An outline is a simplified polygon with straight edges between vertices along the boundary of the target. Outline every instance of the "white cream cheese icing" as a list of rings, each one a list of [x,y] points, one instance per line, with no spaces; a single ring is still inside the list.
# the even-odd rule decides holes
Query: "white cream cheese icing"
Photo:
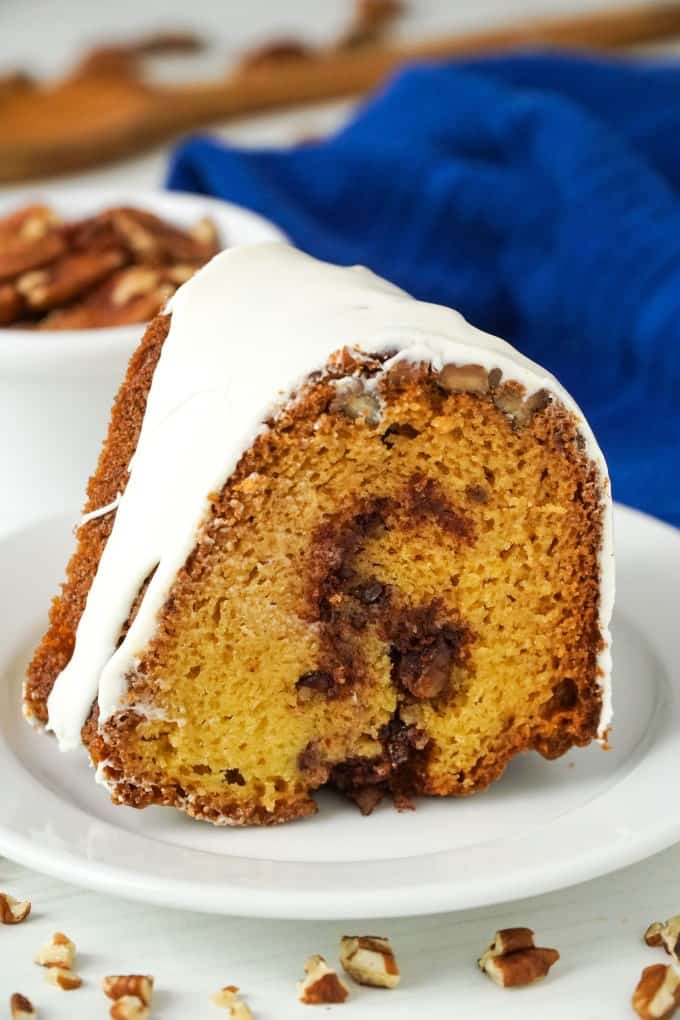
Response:
[[[605,740],[611,717],[609,626],[614,594],[611,506],[606,464],[594,437],[577,405],[555,378],[506,343],[469,325],[460,314],[442,306],[420,302],[362,267],[342,268],[317,261],[285,244],[271,243],[233,248],[218,255],[175,293],[170,303],[171,325],[154,375],[138,445],[130,465],[128,484],[117,505],[100,509],[117,514],[79,622],[72,659],[57,678],[48,701],[49,723],[63,751],[81,745],[80,731],[96,696],[102,724],[119,708],[126,689],[126,677],[154,633],[157,618],[177,574],[192,549],[208,507],[208,496],[221,488],[255,438],[311,372],[323,368],[330,354],[347,345],[368,353],[397,352],[383,365],[383,372],[400,360],[431,363],[437,371],[448,363],[476,363],[523,384],[529,393],[546,388],[578,417],[588,456],[597,463],[604,482],[604,531],[601,559],[600,627],[607,646],[600,656],[603,707],[598,734]],[[116,647],[123,624],[143,582],[154,571],[134,620],[120,646]]]

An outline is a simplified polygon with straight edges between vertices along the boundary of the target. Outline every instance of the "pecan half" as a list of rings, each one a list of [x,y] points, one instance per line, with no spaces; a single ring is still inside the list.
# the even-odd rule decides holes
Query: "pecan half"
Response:
[[[36,238],[25,238],[21,237],[1,242],[0,253],[0,280],[12,279],[20,275],[50,263],[63,254],[67,248],[59,231],[54,230]]]
[[[217,253],[219,247],[216,229],[210,220],[203,218],[189,233],[172,226],[153,214],[143,210],[122,206],[109,212],[111,223],[122,245],[130,251],[136,261],[147,264],[182,263],[203,263]]]
[[[102,328],[132,324],[149,320],[159,313],[177,288],[172,279],[170,269],[135,266],[120,269],[89,293],[78,303],[64,309],[56,309],[45,317],[39,325],[40,329],[60,330],[65,329]]]
[[[112,249],[100,252],[65,255],[49,266],[20,276],[16,285],[31,311],[46,311],[72,300],[95,285],[124,263],[128,259],[123,249]]]

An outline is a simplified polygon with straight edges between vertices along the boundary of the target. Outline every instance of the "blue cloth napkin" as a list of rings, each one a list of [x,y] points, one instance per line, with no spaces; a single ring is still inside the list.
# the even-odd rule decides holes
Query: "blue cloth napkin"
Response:
[[[237,149],[196,137],[175,151],[168,176],[169,187],[223,197],[262,213],[280,225],[298,246],[318,257],[342,264],[363,263],[423,299],[456,306],[474,324],[508,339],[526,354],[550,368],[572,392],[589,418],[608,458],[616,498],[680,525],[680,69],[538,54],[454,64],[414,66],[398,74],[359,110],[353,121],[328,140],[278,151]]]

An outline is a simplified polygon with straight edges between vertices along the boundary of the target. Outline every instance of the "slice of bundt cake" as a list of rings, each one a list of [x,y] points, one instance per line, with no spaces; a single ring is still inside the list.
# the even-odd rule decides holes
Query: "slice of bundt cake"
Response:
[[[219,824],[281,823],[314,812],[313,790],[330,782],[369,810],[386,790],[403,802],[414,794],[466,795],[487,787],[517,752],[534,749],[549,759],[607,734],[610,719],[608,629],[613,594],[609,486],[602,454],[576,405],[555,379],[503,342],[471,327],[452,310],[418,302],[367,271],[325,265],[281,244],[231,249],[215,258],[176,294],[167,313],[150,324],[118,395],[62,592],[53,602],[49,629],[34,655],[24,692],[27,718],[54,731],[63,750],[84,742],[115,802],[132,805],[167,804]]]

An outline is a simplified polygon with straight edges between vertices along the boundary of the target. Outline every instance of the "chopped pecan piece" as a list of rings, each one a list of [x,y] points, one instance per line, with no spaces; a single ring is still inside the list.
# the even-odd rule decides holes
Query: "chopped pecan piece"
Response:
[[[655,964],[644,969],[632,997],[632,1007],[642,1020],[669,1020],[680,1006],[680,976],[673,966],[661,964]]]
[[[143,1005],[150,1006],[152,998],[154,978],[148,975],[132,974],[128,975],[112,975],[104,977],[102,981],[102,988],[106,996],[113,1000],[118,1000],[126,996],[133,996],[140,1000]]]
[[[513,423],[518,426],[525,426],[534,414],[544,409],[551,401],[551,396],[547,390],[539,390],[526,398],[524,394],[524,388],[513,382],[505,384],[494,393],[494,401],[497,407],[510,417]]]
[[[476,364],[459,365],[449,364],[443,367],[437,378],[437,382],[439,386],[449,392],[467,392],[481,394],[486,393],[489,388],[489,376],[487,370]]]
[[[358,379],[343,379],[338,381],[336,388],[336,394],[329,406],[329,412],[334,413],[341,413],[351,420],[363,419],[369,424],[376,424],[380,417],[380,402],[375,395],[365,390],[363,385]]]
[[[5,893],[0,893],[0,924],[7,925],[13,925],[21,923],[29,916],[31,909],[31,903],[28,901],[20,901]]]
[[[253,1020],[252,1014],[249,1008],[238,995],[239,991],[239,986],[229,985],[221,989],[211,997],[211,1002],[220,1008],[228,1009],[230,1014],[231,1020]]]
[[[340,979],[335,971],[330,968],[323,957],[319,955],[312,955],[305,962],[305,978],[297,984],[298,1000],[304,1004],[321,1005],[345,1002],[349,995],[348,989]]]
[[[19,993],[15,993],[11,996],[10,1003],[10,1011],[12,1020],[34,1020],[37,1016],[37,1011],[29,999]]]
[[[340,962],[347,973],[359,984],[390,989],[398,985],[400,978],[399,968],[388,938],[373,936],[342,936],[340,947]]]
[[[654,922],[647,929],[644,936],[645,943],[649,946],[662,946],[673,959],[676,964],[680,964],[680,915],[676,915],[663,922]]]
[[[112,1020],[148,1020],[150,1013],[150,1009],[146,1006],[135,996],[124,996],[114,1002],[110,1009],[109,1014]]]
[[[53,984],[62,990],[67,991],[75,990],[81,987],[82,983],[82,979],[71,970],[65,967],[51,965],[46,975],[47,982]]]
[[[555,949],[535,947],[533,930],[526,928],[512,928],[498,931],[492,943],[478,961],[478,965],[494,982],[503,987],[515,987],[528,985],[546,976],[561,954]]]
[[[75,958],[76,946],[65,934],[58,932],[52,936],[49,942],[42,946],[34,958],[34,962],[39,965],[50,968],[71,969]]]

